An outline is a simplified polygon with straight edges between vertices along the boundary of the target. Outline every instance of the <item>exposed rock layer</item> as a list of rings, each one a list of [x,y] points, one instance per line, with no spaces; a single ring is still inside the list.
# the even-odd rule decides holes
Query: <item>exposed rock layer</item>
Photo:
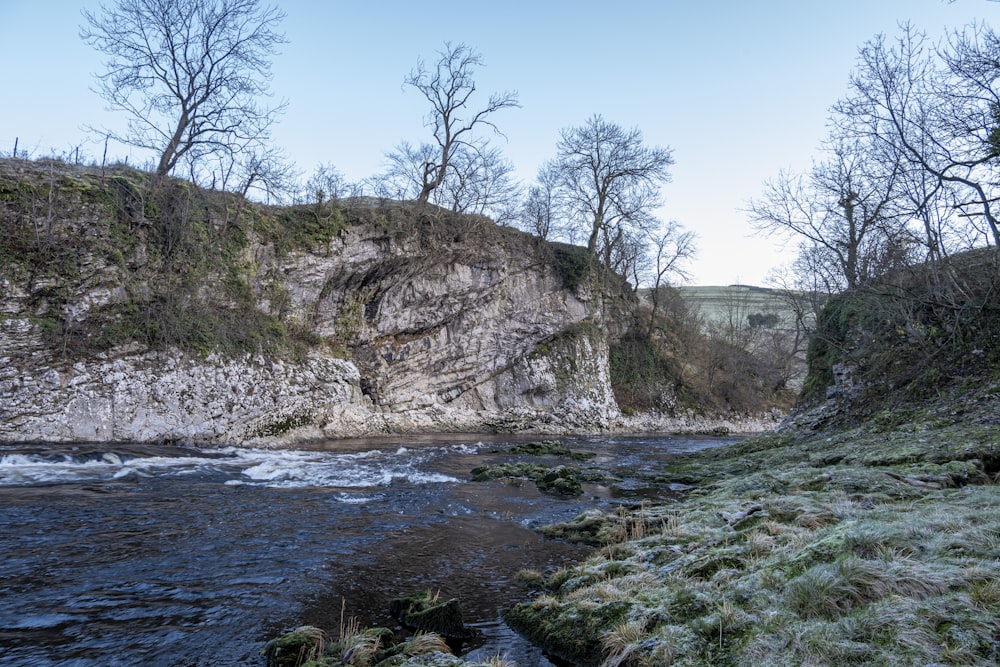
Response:
[[[394,432],[517,430],[544,432],[591,431],[612,427],[620,417],[608,379],[607,321],[618,322],[629,308],[620,286],[580,284],[568,289],[549,248],[525,235],[473,218],[457,229],[433,220],[422,229],[404,230],[370,214],[358,215],[328,239],[308,249],[278,250],[264,237],[253,234],[241,250],[240,273],[254,293],[256,310],[308,333],[314,340],[307,354],[283,359],[269,355],[189,354],[172,347],[156,350],[135,343],[83,354],[59,348],[44,323],[56,321],[66,330],[82,328],[99,309],[137,297],[135,266],[149,264],[148,236],[117,263],[101,253],[80,252],[70,276],[28,265],[0,267],[0,441],[187,440],[225,442],[273,442]],[[61,206],[43,222],[46,244],[108,234],[108,211],[77,192],[59,192]],[[221,284],[229,278],[221,271],[203,288],[213,308],[227,307]],[[43,223],[7,206],[5,224],[39,226]]]

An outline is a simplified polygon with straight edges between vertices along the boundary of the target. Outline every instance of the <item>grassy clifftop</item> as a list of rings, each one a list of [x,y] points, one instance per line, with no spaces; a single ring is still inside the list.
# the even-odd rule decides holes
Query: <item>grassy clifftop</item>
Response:
[[[455,214],[432,206],[367,198],[286,206],[263,206],[231,193],[207,190],[180,179],[167,179],[154,189],[150,174],[120,165],[104,168],[77,166],[53,160],[0,159],[0,279],[7,287],[6,312],[28,311],[52,347],[67,356],[86,355],[133,342],[151,349],[173,347],[194,353],[297,355],[312,346],[324,345],[300,314],[290,313],[289,296],[279,273],[283,258],[293,253],[329,253],[331,241],[364,226],[374,232],[386,246],[426,264],[488,253],[496,244],[506,244],[555,268],[567,290],[576,289],[592,270],[585,248],[539,243],[523,232],[498,226],[481,216]],[[603,286],[624,291],[605,278]],[[333,341],[336,348],[350,341]]]
[[[278,254],[328,241],[346,226],[343,213],[330,205],[319,211],[302,208],[274,209],[258,206],[232,194],[207,191],[180,180],[167,180],[154,192],[149,174],[122,166],[103,169],[80,167],[59,162],[0,159],[0,274],[53,346],[69,356],[100,351],[131,342],[154,348],[172,346],[199,353],[277,352],[295,348],[300,342],[280,314],[268,315],[257,309],[250,242],[269,244]]]

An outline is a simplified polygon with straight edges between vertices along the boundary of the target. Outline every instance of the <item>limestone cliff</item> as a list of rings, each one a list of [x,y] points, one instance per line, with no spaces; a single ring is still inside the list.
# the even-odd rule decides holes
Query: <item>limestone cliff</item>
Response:
[[[397,432],[474,430],[591,431],[609,427],[620,417],[608,380],[608,329],[621,327],[631,307],[622,283],[582,270],[577,249],[552,246],[481,219],[375,201],[272,210],[175,182],[159,193],[146,191],[140,173],[121,170],[112,174],[20,161],[0,161],[0,224],[0,440],[185,440],[246,443]]]

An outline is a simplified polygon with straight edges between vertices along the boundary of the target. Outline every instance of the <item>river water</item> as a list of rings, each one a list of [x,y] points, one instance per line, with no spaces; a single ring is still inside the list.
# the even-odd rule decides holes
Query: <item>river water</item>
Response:
[[[564,498],[541,494],[532,483],[470,482],[470,470],[478,465],[515,460],[560,463],[568,461],[511,455],[505,451],[516,439],[453,436],[330,442],[296,450],[116,445],[0,446],[0,664],[6,666],[263,665],[262,649],[267,640],[296,625],[311,624],[336,632],[343,614],[367,625],[396,625],[387,613],[389,599],[429,588],[462,601],[466,622],[483,633],[460,648],[468,660],[504,655],[523,666],[553,664],[502,622],[501,610],[531,595],[515,574],[524,567],[549,572],[585,557],[589,549],[542,539],[533,528],[571,517],[582,511],[671,493],[650,487],[643,478],[675,454],[721,444],[733,439],[631,437],[562,439],[572,449],[597,453],[589,463],[619,473],[626,481],[612,488],[587,485],[583,497]]]

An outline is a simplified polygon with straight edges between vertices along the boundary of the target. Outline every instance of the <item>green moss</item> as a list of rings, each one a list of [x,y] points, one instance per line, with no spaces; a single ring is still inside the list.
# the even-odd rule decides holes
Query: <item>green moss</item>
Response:
[[[306,246],[331,237],[343,226],[338,214],[331,212],[319,227],[302,224],[281,228],[281,212],[260,207],[231,194],[203,190],[172,178],[153,191],[148,174],[122,167],[99,170],[56,164],[29,163],[0,160],[0,190],[6,205],[0,213],[0,272],[29,285],[47,285],[33,290],[28,304],[46,320],[42,329],[52,348],[75,354],[100,352],[118,345],[136,342],[154,349],[173,347],[196,354],[220,352],[228,356],[262,353],[300,358],[304,348],[320,342],[297,325],[287,322],[279,303],[271,315],[257,310],[258,268],[246,251],[249,241],[248,230],[269,229],[279,247]],[[91,309],[86,320],[67,327],[55,316],[77,300],[81,284],[97,280],[116,286],[111,303]],[[42,204],[51,223],[40,229],[28,223]]]
[[[536,442],[524,443],[510,447],[507,451],[511,454],[518,455],[541,456],[551,456],[566,457],[575,460],[584,461],[592,458],[596,455],[591,452],[580,452],[572,451],[562,443],[558,441],[540,441]]]
[[[306,206],[295,206],[279,210],[256,224],[256,229],[272,242],[280,254],[294,251],[312,251],[327,247],[332,240],[346,231],[347,227],[344,211],[334,203],[325,203]]]
[[[662,354],[660,350],[643,330],[633,328],[626,336],[612,344],[609,350],[609,373],[612,386],[618,404],[629,411],[656,409],[661,407],[661,397],[665,394],[672,395],[676,390],[680,372],[670,360]]]
[[[435,633],[447,638],[458,639],[474,637],[480,633],[476,630],[465,626],[460,603],[457,599],[440,600],[437,594],[433,594],[429,591],[422,591],[400,598],[396,598],[390,601],[389,612],[405,626],[417,630]]]
[[[481,482],[493,479],[500,479],[517,482],[526,479],[534,481],[539,490],[549,494],[574,496],[583,494],[581,482],[606,484],[619,480],[598,469],[583,469],[573,466],[558,465],[554,466],[521,462],[479,466],[471,471],[472,481]]]
[[[596,261],[594,257],[585,247],[559,243],[549,244],[554,264],[562,280],[563,287],[569,290],[575,290],[586,282],[596,269]]]
[[[322,655],[324,650],[325,634],[317,628],[309,626],[304,626],[294,631],[286,633],[268,643],[264,652],[268,667],[298,667],[311,662]]]
[[[334,324],[336,341],[345,346],[352,344],[363,330],[366,322],[365,313],[367,299],[361,291],[348,292],[337,316]]]
[[[283,435],[293,430],[309,425],[312,421],[312,416],[307,412],[288,415],[278,421],[269,423],[259,428],[256,434],[257,437],[275,437]]]
[[[602,652],[600,638],[628,615],[632,607],[631,602],[617,601],[580,608],[571,609],[548,606],[541,601],[522,603],[504,613],[504,619],[514,628],[545,647],[554,655],[584,665],[596,665]]]

